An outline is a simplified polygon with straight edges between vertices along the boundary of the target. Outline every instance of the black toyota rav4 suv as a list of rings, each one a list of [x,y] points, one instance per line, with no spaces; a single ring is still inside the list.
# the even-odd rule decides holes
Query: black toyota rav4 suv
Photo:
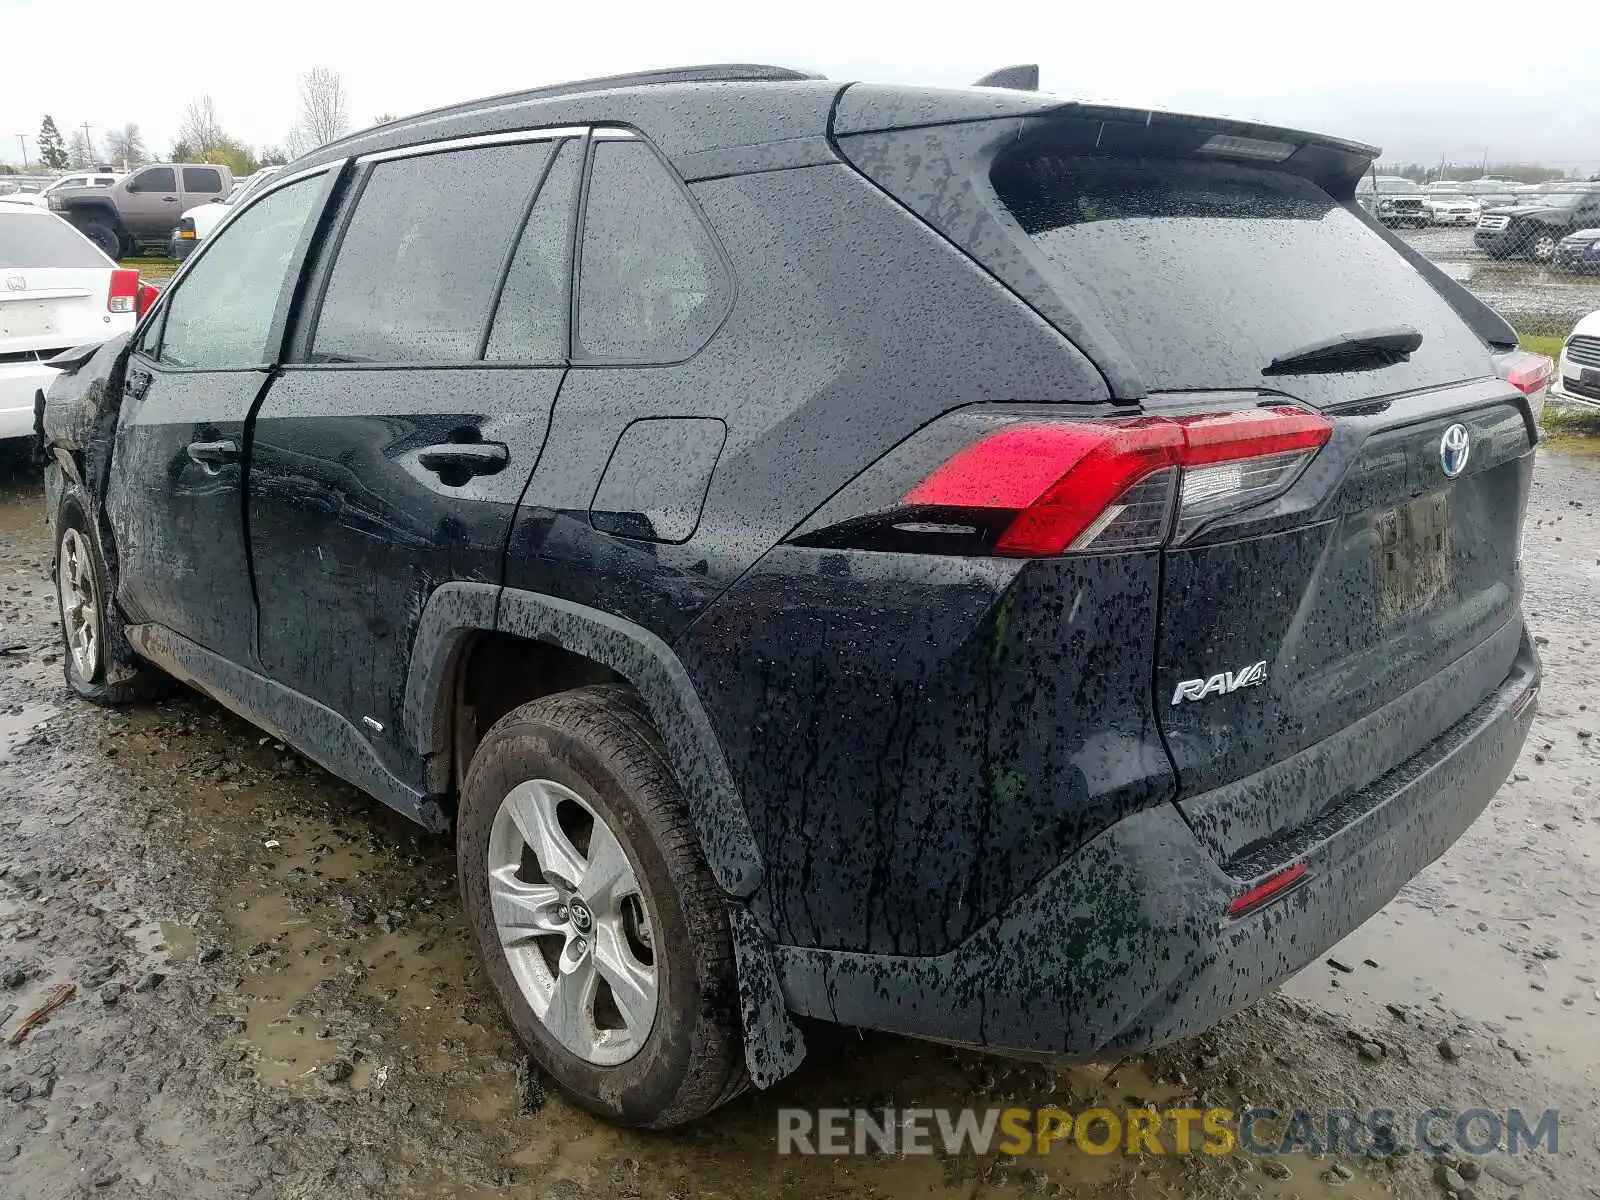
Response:
[[[426,113],[330,144],[282,171],[202,244],[130,338],[69,354],[41,414],[69,684],[89,699],[123,701],[181,679],[456,844],[466,918],[489,983],[529,1052],[580,1103],[621,1122],[670,1127],[795,1068],[808,1018],[1033,1056],[1110,1056],[1175,1039],[1258,997],[1375,911],[1465,830],[1506,777],[1531,722],[1540,669],[1520,612],[1519,539],[1549,361],[1517,351],[1510,327],[1382,228],[1353,198],[1374,149],[1281,128],[1077,104],[1022,91],[844,85],[771,68],[722,67],[593,81]]]

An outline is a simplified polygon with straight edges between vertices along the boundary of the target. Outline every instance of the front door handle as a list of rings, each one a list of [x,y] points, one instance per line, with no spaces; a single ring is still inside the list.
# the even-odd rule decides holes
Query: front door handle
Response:
[[[130,369],[127,374],[125,388],[126,393],[136,400],[142,400],[153,380],[150,374],[141,370]]]
[[[450,485],[460,486],[452,480],[461,476],[461,482],[474,476],[494,474],[504,469],[509,460],[508,448],[502,443],[446,443],[423,448],[418,453],[418,461],[423,468],[438,474]]]
[[[239,449],[237,444],[232,438],[214,441],[190,443],[187,447],[187,453],[189,458],[211,474],[216,474],[224,464],[238,461]]]

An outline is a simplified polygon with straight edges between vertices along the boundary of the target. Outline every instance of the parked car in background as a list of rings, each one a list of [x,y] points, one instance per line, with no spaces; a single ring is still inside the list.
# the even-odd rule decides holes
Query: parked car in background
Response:
[[[115,185],[123,176],[113,172],[102,172],[98,173],[82,173],[63,177],[55,181],[38,192],[28,193],[31,202],[42,208],[48,208],[50,196],[70,189],[85,188],[108,188]]]
[[[1475,225],[1482,211],[1482,207],[1476,199],[1464,194],[1438,190],[1424,197],[1423,208],[1430,224],[1437,226]]]
[[[1426,196],[1418,183],[1403,177],[1379,176],[1366,175],[1357,186],[1355,198],[1385,225],[1420,228],[1429,224],[1429,217],[1424,207]]]
[[[1497,177],[1485,176],[1476,179],[1458,182],[1454,186],[1463,194],[1472,196],[1484,207],[1513,203],[1514,190],[1518,185],[1513,181]]]
[[[1455,281],[1400,254],[1350,202],[1375,149],[1285,128],[1072,103],[1037,93],[846,84],[774,68],[718,66],[587,81],[409,117],[323,146],[253,192],[198,250],[142,325],[54,384],[43,416],[68,686],[98,702],[132,699],[175,674],[438,834],[454,838],[464,921],[487,986],[537,1065],[580,1105],[629,1125],[677,1126],[798,1066],[805,1043],[790,1014],[1029,1056],[1112,1058],[1188,1035],[1263,994],[1374,913],[1480,815],[1513,766],[1533,718],[1540,666],[1522,615],[1518,546],[1550,360],[1517,350],[1514,330]]]
[[[1524,257],[1539,262],[1548,262],[1553,259],[1562,240],[1572,232],[1600,226],[1600,185],[1575,181],[1537,185],[1536,191],[1522,195],[1517,204],[1487,209],[1479,219],[1474,239],[1477,246],[1493,258]]]
[[[235,182],[233,189],[226,197],[186,210],[169,240],[168,257],[177,260],[184,260],[198,243],[204,240],[237,203],[247,196],[252,190],[273,176],[280,168],[276,166],[262,168],[250,176]]]
[[[81,344],[99,342],[132,329],[140,312],[154,299],[155,290],[141,284],[136,270],[120,268],[63,219],[29,206],[0,204],[0,440],[31,436],[34,431],[34,397],[58,372],[44,364],[62,351]]]
[[[1571,402],[1600,409],[1600,310],[1581,319],[1565,342],[1559,356],[1556,378],[1550,394],[1551,400]]]
[[[233,185],[232,173],[225,165],[172,163],[151,165],[138,169],[109,187],[83,187],[56,189],[45,196],[49,209],[65,218],[109,256],[118,259],[152,243],[164,253],[185,209],[227,195]]]
[[[1580,230],[1563,237],[1557,248],[1551,264],[1562,271],[1583,274],[1600,274],[1600,227]]]

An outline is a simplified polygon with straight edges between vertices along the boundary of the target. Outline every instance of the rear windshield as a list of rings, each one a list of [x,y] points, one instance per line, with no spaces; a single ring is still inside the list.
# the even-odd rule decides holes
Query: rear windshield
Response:
[[[1001,158],[990,173],[997,195],[1047,260],[1054,288],[1072,308],[1099,322],[1127,349],[1150,390],[1265,387],[1322,405],[1480,377],[1490,372],[1486,348],[1436,290],[1372,230],[1308,179],[1265,168],[1195,160],[1035,155]],[[1410,325],[1425,339],[1408,363],[1342,374],[1261,375],[1269,363],[1318,342],[1394,325]]]
[[[0,268],[109,267],[110,261],[60,218],[42,213],[0,213]]]

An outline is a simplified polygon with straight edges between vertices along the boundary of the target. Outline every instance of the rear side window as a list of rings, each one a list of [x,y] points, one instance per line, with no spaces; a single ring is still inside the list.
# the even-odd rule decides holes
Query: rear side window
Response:
[[[1000,201],[1049,263],[1055,288],[1070,306],[1099,320],[1126,349],[1150,390],[1170,390],[1262,386],[1324,404],[1479,377],[1489,370],[1485,348],[1442,296],[1379,236],[1312,182],[1296,175],[1249,166],[1190,160],[1034,155],[999,161],[990,175]],[[1320,341],[1399,324],[1421,331],[1424,343],[1409,361],[1372,371],[1262,376],[1268,363]]]
[[[186,192],[220,192],[222,188],[220,172],[212,168],[184,167],[183,172],[183,187]]]
[[[445,363],[477,360],[505,261],[553,147],[548,141],[454,151],[378,162],[370,172],[337,251],[311,343],[312,361]]]
[[[22,211],[0,213],[0,269],[21,269],[54,267],[75,268],[108,268],[112,265],[108,259],[63,220],[48,213]]]
[[[169,167],[160,167],[140,172],[129,184],[130,190],[146,192],[168,192],[177,190],[175,171]]]
[[[167,302],[159,358],[172,366],[216,370],[244,369],[265,364],[273,320],[306,225],[327,182],[316,176],[288,185],[243,211],[212,239]]]
[[[682,187],[644,143],[631,140],[599,140],[594,147],[579,271],[578,342],[583,356],[628,361],[678,361],[694,353],[710,338],[725,311],[726,288],[722,263],[711,236]]]

